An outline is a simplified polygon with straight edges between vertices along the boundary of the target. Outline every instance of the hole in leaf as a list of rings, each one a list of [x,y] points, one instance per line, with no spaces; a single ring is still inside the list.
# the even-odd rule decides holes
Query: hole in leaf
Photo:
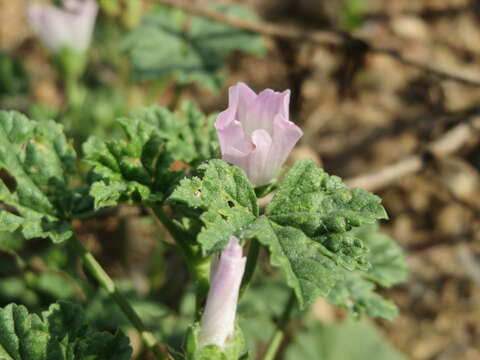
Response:
[[[233,208],[235,205],[233,201],[229,200],[227,203],[230,208]]]

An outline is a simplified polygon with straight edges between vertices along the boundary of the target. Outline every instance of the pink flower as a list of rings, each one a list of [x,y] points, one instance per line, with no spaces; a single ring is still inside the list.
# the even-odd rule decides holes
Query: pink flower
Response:
[[[246,258],[242,256],[242,248],[237,238],[232,236],[227,247],[222,252],[219,259],[212,264],[211,281],[210,287],[204,312],[200,322],[199,346],[216,345],[222,348],[225,346],[227,340],[234,332],[236,311],[240,285],[245,270]]]
[[[301,129],[289,120],[289,109],[290,91],[286,90],[282,93],[276,92],[270,89],[265,89],[257,95],[245,83],[239,83],[229,88],[229,105],[227,109],[219,114],[215,124],[221,147],[222,159],[243,169],[252,183],[257,186],[269,183],[278,173],[296,143],[303,134]]]
[[[35,32],[40,38],[46,47],[55,53],[59,52],[63,47],[69,47],[79,52],[85,52],[89,47],[98,10],[98,6],[95,0],[63,0],[63,9],[47,4],[33,4],[28,7],[27,12],[29,22]]]

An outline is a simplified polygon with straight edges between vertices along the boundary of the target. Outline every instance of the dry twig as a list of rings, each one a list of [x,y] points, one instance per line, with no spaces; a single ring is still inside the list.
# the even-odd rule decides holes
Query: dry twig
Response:
[[[480,116],[473,116],[467,121],[461,123],[448,131],[440,138],[432,142],[427,146],[425,151],[406,157],[406,158],[372,173],[358,176],[345,181],[349,186],[356,187],[371,191],[376,191],[391,183],[404,177],[415,173],[419,171],[426,165],[427,161],[425,155],[429,154],[438,157],[443,157],[451,154],[455,152],[480,131]]]
[[[308,42],[335,47],[357,47],[376,54],[389,56],[402,64],[416,68],[444,80],[448,80],[457,82],[467,86],[480,87],[480,80],[467,78],[463,76],[451,73],[433,66],[425,62],[419,61],[404,55],[394,49],[377,47],[371,44],[367,40],[351,35],[350,33],[334,29],[312,31],[290,26],[278,25],[266,22],[254,23],[232,17],[185,0],[156,0],[157,3],[168,6],[180,9],[188,13],[224,23],[236,28],[272,37],[288,39]]]

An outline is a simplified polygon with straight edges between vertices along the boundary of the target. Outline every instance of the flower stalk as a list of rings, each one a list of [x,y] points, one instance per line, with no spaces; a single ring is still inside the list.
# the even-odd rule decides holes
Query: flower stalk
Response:
[[[116,303],[124,314],[139,333],[144,343],[154,354],[157,360],[161,360],[167,358],[160,347],[160,345],[155,337],[151,332],[147,330],[143,322],[137,313],[133,308],[128,301],[118,290],[114,282],[94,257],[75,236],[70,239],[77,254],[81,258],[89,272]]]

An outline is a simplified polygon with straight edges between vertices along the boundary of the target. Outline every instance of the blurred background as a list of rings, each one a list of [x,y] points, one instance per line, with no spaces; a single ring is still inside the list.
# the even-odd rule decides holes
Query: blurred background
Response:
[[[35,119],[52,118],[63,123],[77,150],[90,134],[112,139],[121,133],[113,120],[138,107],[155,103],[175,109],[182,99],[194,99],[207,114],[226,108],[228,87],[241,80],[257,91],[266,88],[292,90],[291,117],[306,132],[290,159],[313,158],[328,172],[342,177],[348,184],[370,190],[382,197],[390,219],[381,226],[406,251],[410,273],[407,283],[382,292],[399,306],[400,316],[393,322],[375,321],[381,331],[398,351],[415,360],[480,360],[480,176],[480,2],[475,0],[359,0],[325,1],[319,0],[169,1],[170,7],[160,0],[99,0],[100,10],[85,72],[81,79],[82,99],[73,106],[66,96],[64,81],[49,54],[33,33],[26,16],[27,0],[0,0],[0,109],[18,110]],[[112,275],[121,282],[140,311],[154,323],[160,319],[172,329],[180,324],[167,322],[166,309],[148,297],[180,310],[179,295],[184,291],[186,275],[181,258],[158,238],[164,238],[149,215],[139,208],[125,206],[75,224],[76,230]],[[89,316],[104,327],[127,322],[113,309],[107,312],[105,294],[88,299],[84,287],[72,282],[72,254],[38,239],[22,245],[18,238],[3,234],[0,243],[0,306],[16,301],[38,310],[59,297],[86,302]],[[312,314],[327,322],[343,316],[341,312],[320,301]],[[274,26],[246,32],[250,24],[257,24],[260,18]],[[200,14],[198,8],[223,15],[217,22]],[[22,260],[7,250],[13,248],[22,255]],[[239,20],[235,27],[227,22],[231,18]],[[175,331],[162,329],[165,334]]]

